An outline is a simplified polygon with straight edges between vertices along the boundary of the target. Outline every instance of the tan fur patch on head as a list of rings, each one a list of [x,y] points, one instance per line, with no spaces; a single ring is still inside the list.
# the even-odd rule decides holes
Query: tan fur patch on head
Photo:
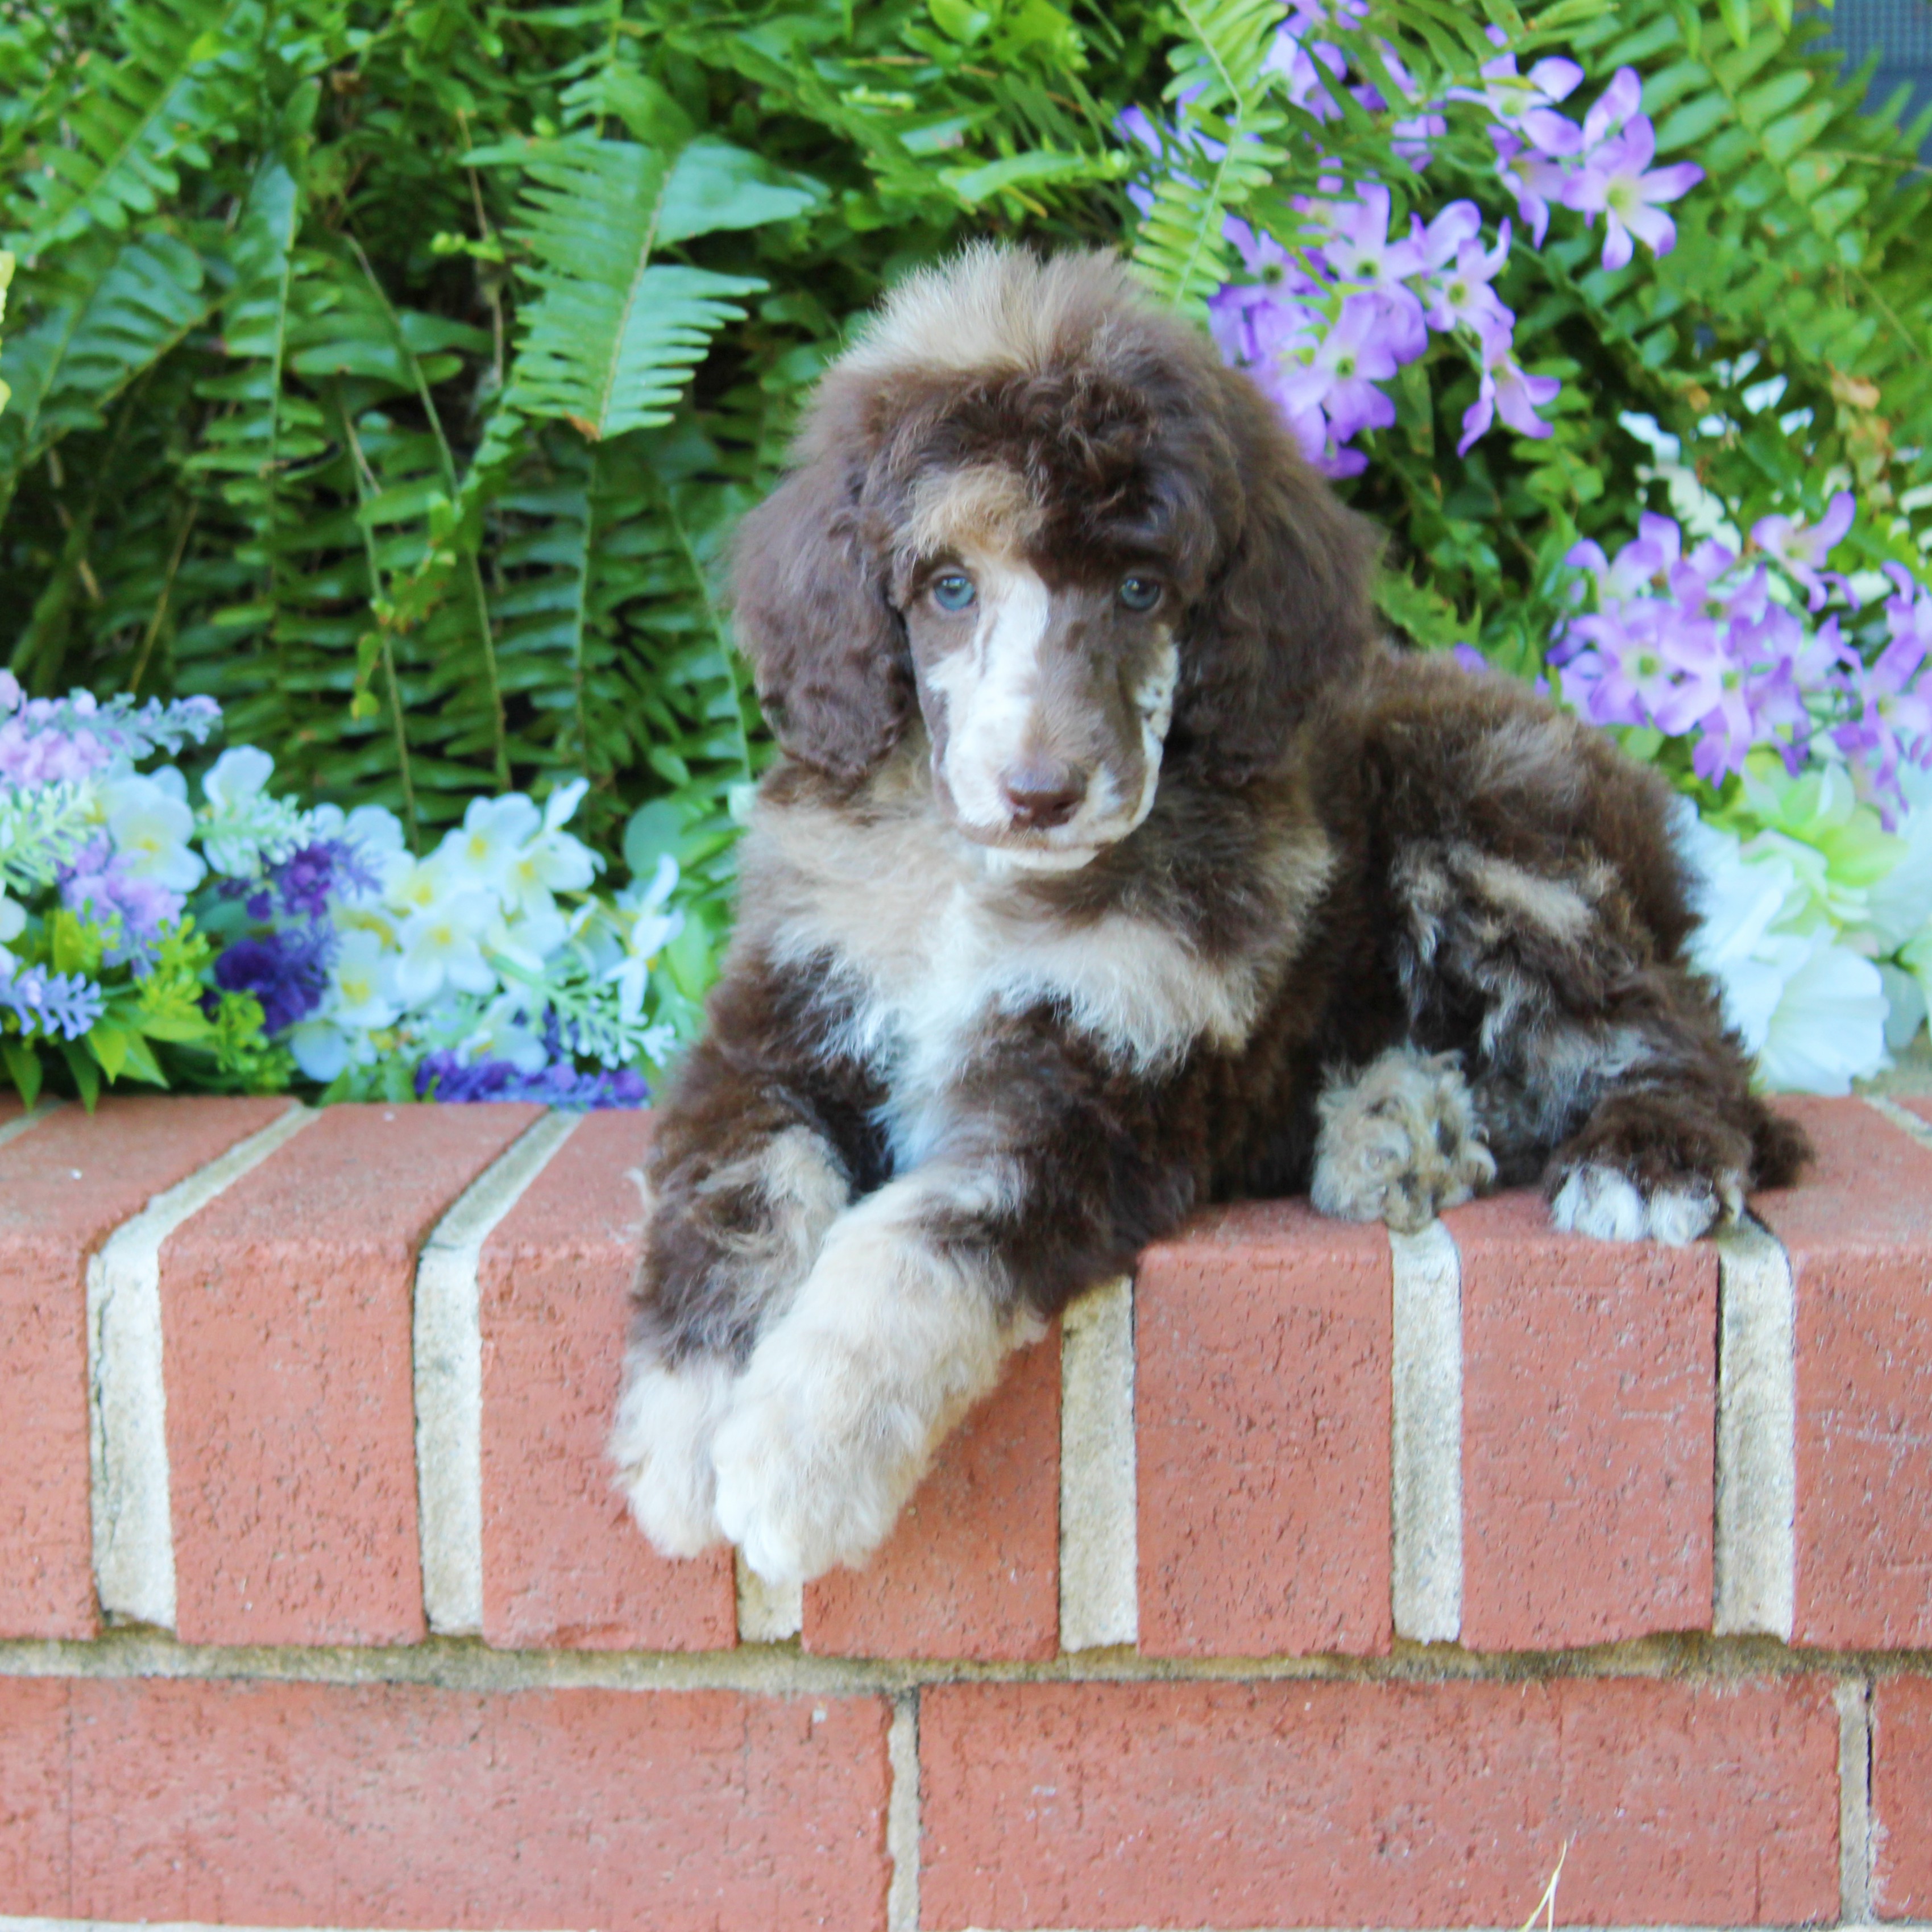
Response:
[[[1146,298],[1118,258],[1108,254],[1066,254],[1042,261],[1022,250],[979,242],[939,267],[922,270],[898,286],[844,362],[848,369],[880,374],[910,366],[953,370],[1015,371],[1046,365],[1072,340],[1103,334],[1107,312],[1145,306]]]
[[[920,479],[898,547],[904,566],[945,550],[964,556],[976,552],[1001,560],[1016,557],[1037,538],[1043,522],[1043,514],[1019,474],[1006,464],[992,464],[933,472]]]

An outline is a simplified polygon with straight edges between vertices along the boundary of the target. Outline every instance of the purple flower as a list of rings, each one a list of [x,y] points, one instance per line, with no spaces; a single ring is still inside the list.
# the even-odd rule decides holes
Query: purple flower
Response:
[[[24,1038],[40,1036],[76,1040],[86,1034],[105,1011],[106,997],[102,988],[80,974],[52,974],[38,964],[16,972],[11,959],[0,951],[0,1006],[14,1014]]]
[[[1484,366],[1477,399],[1465,412],[1456,453],[1462,455],[1490,429],[1497,416],[1518,434],[1538,440],[1550,436],[1553,430],[1535,412],[1555,399],[1562,388],[1558,379],[1530,375],[1520,368],[1510,353],[1512,344],[1508,334],[1492,329],[1482,336]]]
[[[1620,599],[1634,596],[1652,582],[1667,578],[1678,563],[1681,552],[1681,530],[1674,520],[1646,511],[1640,514],[1638,536],[1620,549],[1614,563],[1607,561],[1600,546],[1587,538],[1573,547],[1564,560],[1570,567],[1588,569],[1595,578],[1600,599]]]
[[[1641,107],[1641,80],[1634,68],[1626,66],[1618,70],[1598,101],[1587,112],[1581,134],[1583,148],[1592,151],[1620,131]]]
[[[1654,130],[1648,118],[1639,116],[1624,133],[1591,147],[1562,185],[1564,204],[1584,214],[1587,227],[1601,212],[1606,219],[1602,266],[1607,270],[1618,270],[1628,264],[1634,252],[1633,236],[1659,256],[1669,253],[1676,241],[1674,223],[1661,212],[1661,204],[1677,200],[1704,178],[1702,168],[1691,162],[1649,171],[1654,151]]]
[[[1519,76],[1514,52],[1505,52],[1484,64],[1479,73],[1486,84],[1481,89],[1454,88],[1449,98],[1480,103],[1487,107],[1494,121],[1520,130],[1539,151],[1554,157],[1575,154],[1582,145],[1582,136],[1574,124],[1553,111],[1556,104],[1567,98],[1583,78],[1582,69],[1571,60],[1550,57],[1538,62],[1527,76]]]
[[[1376,383],[1396,374],[1396,359],[1384,338],[1382,304],[1371,295],[1346,297],[1337,320],[1301,368],[1286,371],[1282,386],[1294,415],[1320,407],[1336,443],[1346,443],[1361,428],[1387,427],[1395,421],[1394,405]]]
[[[109,966],[134,962],[137,973],[145,970],[164,928],[180,920],[184,903],[181,896],[150,878],[131,875],[106,836],[95,838],[76,853],[74,864],[58,866],[56,876],[63,905],[106,929],[110,936],[103,957]]]
[[[1847,533],[1855,518],[1855,499],[1851,490],[1841,490],[1834,494],[1823,518],[1815,525],[1809,525],[1803,517],[1774,514],[1760,519],[1750,530],[1751,540],[1780,562],[1791,576],[1807,590],[1808,608],[1816,612],[1827,601],[1827,586],[1818,568],[1828,560],[1830,553]]]
[[[224,990],[252,993],[262,1006],[264,1031],[278,1034],[317,1010],[326,991],[332,938],[329,928],[320,924],[244,937],[228,945],[216,960],[213,976]]]
[[[1554,161],[1544,158],[1515,134],[1501,126],[1492,126],[1489,134],[1497,157],[1497,172],[1516,199],[1519,214],[1529,229],[1533,242],[1540,248],[1546,234],[1551,201],[1562,200],[1568,171]]]
[[[1514,327],[1515,317],[1495,294],[1490,284],[1506,262],[1510,247],[1510,226],[1504,218],[1495,247],[1486,253],[1475,239],[1464,240],[1457,248],[1453,264],[1445,265],[1426,280],[1426,316],[1430,326],[1442,333],[1465,326],[1481,337],[1494,332],[1508,338]]]
[[[649,1097],[649,1088],[640,1076],[628,1068],[581,1074],[566,1060],[556,1061],[533,1074],[524,1073],[510,1060],[486,1058],[466,1064],[455,1052],[444,1050],[428,1054],[416,1070],[413,1084],[418,1098],[448,1102],[534,1101],[551,1106],[597,1109],[637,1108]]]
[[[1714,625],[1684,625],[1676,633],[1676,664],[1684,676],[1654,712],[1657,727],[1671,736],[1699,734],[1692,752],[1693,770],[1714,785],[1741,768],[1758,736],[1758,723],[1753,712],[1744,668],[1730,656],[1724,635]]]

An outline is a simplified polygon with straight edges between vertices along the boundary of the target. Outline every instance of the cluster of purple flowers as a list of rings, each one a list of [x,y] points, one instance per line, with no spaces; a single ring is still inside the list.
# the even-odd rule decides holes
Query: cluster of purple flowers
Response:
[[[1511,235],[1505,219],[1492,245],[1484,246],[1480,209],[1468,200],[1452,202],[1426,224],[1413,215],[1407,237],[1391,238],[1390,191],[1371,182],[1352,197],[1307,198],[1300,206],[1313,232],[1293,256],[1280,242],[1232,217],[1226,229],[1253,281],[1226,285],[1210,302],[1210,328],[1226,359],[1249,370],[1275,401],[1311,460],[1331,476],[1359,474],[1367,458],[1349,443],[1359,432],[1394,424],[1396,405],[1381,385],[1426,351],[1431,332],[1458,340],[1472,352],[1480,375],[1478,396],[1465,412],[1458,454],[1464,453],[1501,417],[1520,434],[1540,438],[1552,432],[1537,412],[1559,393],[1557,380],[1524,372],[1514,357],[1514,317],[1492,286],[1508,258]]]
[[[137,706],[125,694],[102,703],[83,691],[61,699],[26,699],[13,674],[0,670],[0,782],[20,788],[79,782],[112,767],[126,768],[158,751],[172,757],[187,742],[205,742],[220,720],[220,708],[213,699],[197,698]]]
[[[109,836],[96,835],[75,851],[71,862],[59,866],[56,876],[62,904],[102,930],[108,937],[103,956],[106,965],[132,963],[138,975],[145,971],[164,929],[181,918],[184,902],[181,894],[158,878],[131,871]]]
[[[1461,98],[1483,100],[1493,118],[1490,133],[1500,173],[1539,248],[1545,238],[1552,201],[1582,214],[1588,228],[1600,213],[1606,220],[1601,265],[1610,271],[1628,266],[1638,239],[1660,256],[1676,246],[1675,224],[1662,210],[1704,178],[1702,166],[1687,162],[1660,169],[1650,168],[1655,151],[1654,125],[1640,110],[1642,83],[1633,68],[1621,68],[1579,125],[1555,110],[1583,78],[1575,63],[1556,58],[1538,62],[1527,76],[1517,75],[1515,56],[1506,54],[1484,65],[1481,92],[1461,91]]]
[[[430,1053],[419,1064],[414,1076],[417,1097],[451,1101],[531,1101],[551,1106],[596,1109],[639,1107],[648,1099],[650,1089],[641,1076],[628,1067],[581,1073],[565,1060],[554,1060],[534,1073],[526,1073],[507,1059],[484,1058],[466,1062],[457,1052],[446,1049]]]
[[[1395,422],[1395,404],[1382,386],[1427,351],[1432,333],[1460,346],[1479,377],[1477,397],[1463,413],[1457,454],[1464,454],[1500,419],[1520,435],[1539,440],[1552,434],[1541,414],[1560,392],[1556,379],[1527,373],[1516,358],[1516,319],[1492,286],[1510,255],[1510,223],[1485,243],[1480,208],[1469,200],[1452,201],[1427,220],[1412,214],[1407,236],[1391,235],[1390,190],[1372,179],[1348,188],[1332,164],[1325,164],[1321,194],[1296,200],[1305,228],[1290,246],[1231,217],[1225,230],[1240,253],[1247,279],[1225,286],[1210,302],[1210,325],[1224,357],[1250,371],[1276,402],[1312,461],[1330,476],[1356,475],[1366,466],[1354,437]],[[1521,74],[1515,53],[1503,50],[1480,67],[1476,86],[1450,88],[1441,102],[1426,102],[1391,46],[1376,44],[1383,70],[1408,111],[1390,124],[1394,152],[1420,174],[1449,128],[1443,107],[1453,100],[1474,104],[1485,112],[1498,170],[1537,246],[1544,241],[1552,201],[1605,222],[1604,266],[1624,266],[1637,238],[1660,254],[1675,245],[1675,227],[1661,205],[1682,196],[1703,174],[1694,164],[1652,170],[1655,130],[1640,111],[1641,85],[1633,69],[1621,69],[1580,124],[1558,110],[1584,79],[1575,62],[1546,58]],[[1396,112],[1373,81],[1350,79],[1348,56],[1325,32],[1363,23],[1365,0],[1292,0],[1268,61],[1293,102],[1324,123],[1340,118],[1339,87],[1374,112]],[[1121,118],[1124,130],[1172,167],[1182,161],[1181,142],[1136,108]],[[1211,155],[1212,145],[1197,134],[1192,145]]]
[[[314,840],[291,852],[254,880],[224,879],[219,888],[220,897],[241,900],[254,928],[227,944],[217,958],[213,974],[218,988],[253,994],[262,1006],[264,1031],[277,1035],[318,1011],[328,988],[328,972],[340,942],[330,910],[334,894],[374,891],[379,883],[364,853],[350,838]]]
[[[1932,762],[1932,691],[1922,694],[1919,676],[1932,644],[1932,592],[1892,566],[1894,593],[1882,605],[1883,637],[1874,637],[1869,662],[1846,626],[1862,621],[1856,590],[1843,576],[1821,567],[1852,524],[1856,508],[1848,490],[1815,523],[1784,514],[1760,520],[1743,554],[1712,538],[1686,550],[1680,525],[1666,515],[1643,514],[1636,536],[1611,558],[1592,541],[1576,545],[1565,561],[1580,573],[1580,601],[1594,592],[1594,605],[1561,625],[1550,653],[1568,701],[1598,724],[1648,727],[1692,741],[1693,770],[1714,785],[1740,769],[1754,748],[1775,748],[1795,775],[1824,734],[1891,820],[1896,814],[1896,778],[1900,759]],[[1810,622],[1830,602],[1845,606]]]

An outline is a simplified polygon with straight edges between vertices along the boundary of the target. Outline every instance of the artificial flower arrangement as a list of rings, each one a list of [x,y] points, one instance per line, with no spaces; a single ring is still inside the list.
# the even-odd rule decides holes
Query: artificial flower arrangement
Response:
[[[26,699],[11,674],[0,671],[0,1059],[11,1082],[31,1104],[55,1063],[91,1106],[105,1079],[272,1091],[304,1081],[332,1098],[530,1100],[572,1107],[637,1106],[674,1039],[671,1024],[653,1016],[650,968],[683,920],[668,903],[680,880],[675,858],[662,854],[650,876],[607,898],[590,890],[604,862],[566,829],[586,788],[582,779],[558,786],[540,806],[522,794],[476,800],[426,857],[409,854],[397,816],[380,806],[299,808],[269,791],[272,760],[252,746],[224,750],[192,786],[176,760],[217,731],[220,712],[212,700]]]

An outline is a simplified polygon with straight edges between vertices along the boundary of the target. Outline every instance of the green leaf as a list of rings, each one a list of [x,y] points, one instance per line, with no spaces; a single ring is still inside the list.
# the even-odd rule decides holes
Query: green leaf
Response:
[[[762,290],[764,280],[658,260],[662,248],[703,235],[788,219],[816,205],[822,193],[816,184],[784,173],[745,150],[710,136],[696,136],[674,150],[580,136],[535,144],[526,152],[519,240],[530,254],[525,274],[540,292],[508,381],[511,405],[530,414],[566,418],[594,441],[664,422],[717,329],[743,314],[738,298]]]
[[[44,1076],[40,1062],[33,1048],[15,1037],[0,1038],[0,1055],[25,1106],[32,1108],[38,1101]]]
[[[94,1060],[76,1044],[63,1042],[59,1047],[87,1112],[92,1114],[97,1106],[100,1091],[100,1076]]]

